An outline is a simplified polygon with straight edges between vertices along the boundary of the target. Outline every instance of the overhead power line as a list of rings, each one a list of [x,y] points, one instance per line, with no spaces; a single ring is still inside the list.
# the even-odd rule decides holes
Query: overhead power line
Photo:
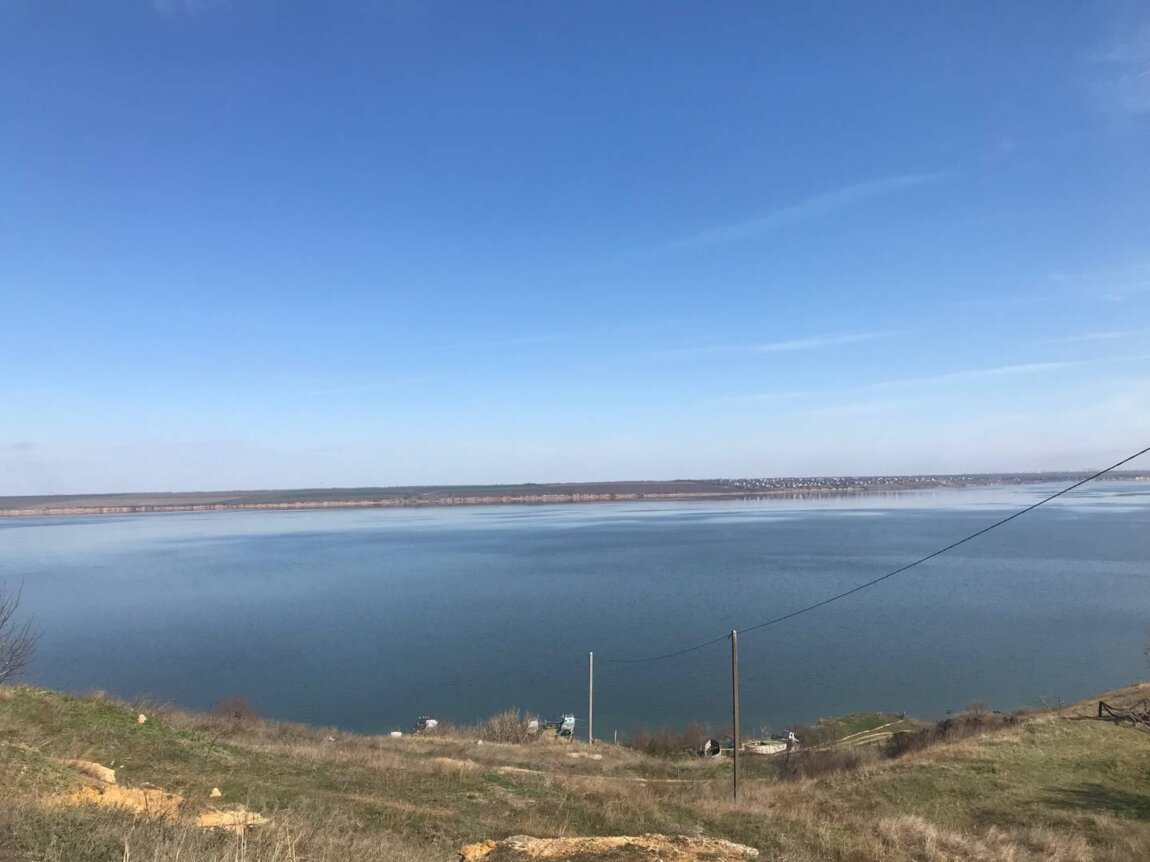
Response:
[[[1149,446],[1122,460],[981,529],[936,551],[885,574],[828,598],[786,614],[737,630],[742,634],[775,625],[815,610],[874,586],[952,550],[1048,503],[1150,452]],[[609,662],[626,664],[653,662],[684,655],[727,640],[731,635],[725,634],[718,637],[675,651],[649,657],[630,659],[605,658]]]

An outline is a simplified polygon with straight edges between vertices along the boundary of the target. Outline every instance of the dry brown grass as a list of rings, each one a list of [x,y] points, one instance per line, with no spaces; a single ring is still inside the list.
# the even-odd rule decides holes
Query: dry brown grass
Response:
[[[1039,716],[1005,729],[842,771],[780,783],[751,772],[738,805],[729,798],[729,762],[649,757],[628,749],[597,745],[602,761],[567,755],[592,753],[586,745],[542,741],[528,745],[439,736],[391,737],[364,736],[252,719],[237,729],[231,719],[188,714],[159,705],[120,705],[109,699],[79,699],[28,689],[0,691],[0,772],[12,779],[0,785],[0,862],[121,860],[126,843],[131,859],[252,862],[361,859],[452,859],[460,844],[515,834],[558,836],[660,833],[720,836],[761,849],[764,859],[847,862],[976,860],[1104,862],[1150,858],[1150,746],[1146,734],[1069,714]],[[272,821],[241,836],[204,832],[180,822],[157,823],[125,812],[86,807],[48,810],[37,799],[67,791],[78,775],[61,761],[81,757],[114,766],[124,787],[144,789],[150,784],[188,798],[193,814],[206,808],[211,786],[224,788],[224,803],[241,803]],[[150,715],[146,725],[135,724],[138,710]]]
[[[15,799],[0,792],[0,862],[83,862],[87,860],[106,862],[301,862],[345,862],[349,860],[387,860],[391,862],[425,862],[430,859],[452,859],[447,847],[437,851],[425,843],[406,840],[399,836],[365,833],[355,821],[329,817],[319,820],[285,817],[272,824],[238,835],[229,830],[212,831],[145,817],[134,817],[122,811],[93,807],[47,810],[28,799]]]
[[[1079,836],[1060,834],[1039,827],[1011,833],[992,827],[980,836],[941,827],[917,815],[881,819],[877,825],[877,838],[892,853],[926,862],[1059,862],[1092,862],[1096,857],[1088,843]]]

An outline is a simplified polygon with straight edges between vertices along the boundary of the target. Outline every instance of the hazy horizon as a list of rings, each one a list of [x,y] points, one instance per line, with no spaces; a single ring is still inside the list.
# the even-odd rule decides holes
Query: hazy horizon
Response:
[[[527,487],[536,486],[544,488],[571,485],[621,485],[643,483],[702,482],[737,480],[771,480],[853,478],[892,478],[984,476],[1056,476],[1094,473],[1100,466],[1025,471],[1021,470],[932,472],[902,473],[851,473],[772,475],[736,475],[701,477],[625,478],[505,482],[374,485],[361,484],[312,486],[175,488],[144,490],[137,488],[113,490],[89,490],[54,492],[50,494],[0,494],[0,498],[9,497],[95,497],[105,495],[154,495],[258,493],[309,492],[316,491],[387,490],[399,488],[427,489]],[[1147,475],[1150,471],[1127,467],[1107,474],[1109,478],[1117,480]]]

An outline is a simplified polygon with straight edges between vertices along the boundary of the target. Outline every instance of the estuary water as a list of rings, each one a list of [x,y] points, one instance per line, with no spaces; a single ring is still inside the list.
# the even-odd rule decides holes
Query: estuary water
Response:
[[[279,512],[237,512],[0,519],[0,581],[23,582],[23,610],[33,615],[43,638],[29,681],[74,692],[101,689],[127,698],[140,693],[200,710],[230,695],[244,695],[262,715],[366,731],[407,729],[418,714],[467,722],[514,705],[551,717],[565,711],[587,716],[587,651],[596,651],[596,732],[601,737],[635,728],[709,721],[721,732],[729,723],[729,646],[724,642],[667,661],[627,664],[612,662],[672,651],[816,602],[940,548],[1056,490],[1056,486],[1026,485],[807,499]],[[892,710],[931,718],[979,699],[999,708],[1075,699],[1150,676],[1141,652],[1150,622],[1150,482],[1097,482],[872,589],[792,620],[739,637],[744,727],[756,729],[860,710]]]

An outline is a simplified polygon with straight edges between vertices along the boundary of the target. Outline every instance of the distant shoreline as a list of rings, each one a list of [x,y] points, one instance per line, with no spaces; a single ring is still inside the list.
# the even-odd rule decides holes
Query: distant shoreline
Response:
[[[455,486],[257,491],[143,493],[0,497],[0,517],[72,516],[217,511],[284,511],[330,509],[409,508],[490,505],[536,505],[611,502],[780,498],[800,498],[982,486],[993,486],[1080,481],[1091,473],[983,474],[699,480],[479,486]],[[1098,480],[1150,480],[1150,473],[1120,472],[1102,477]]]

